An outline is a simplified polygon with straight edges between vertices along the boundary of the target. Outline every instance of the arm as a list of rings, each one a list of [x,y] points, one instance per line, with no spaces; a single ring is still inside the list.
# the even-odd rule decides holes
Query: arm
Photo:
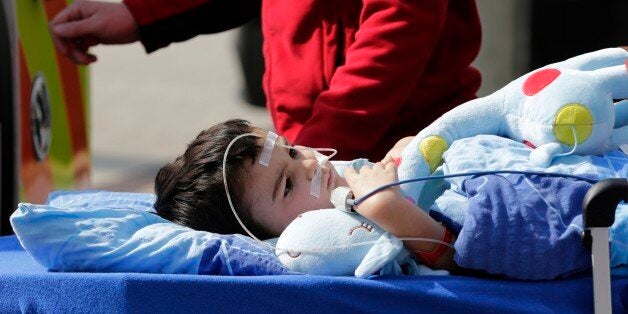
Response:
[[[436,1],[364,0],[363,5],[360,27],[355,36],[355,42],[348,47],[345,64],[336,69],[328,89],[320,94],[315,101],[311,118],[305,124],[296,139],[297,143],[312,147],[342,147],[339,158],[344,155],[353,156],[357,153],[371,150],[389,128],[397,115],[400,108],[409,97],[434,51],[444,23],[447,7],[447,1]],[[328,134],[330,130],[334,130],[334,137],[324,137],[319,134]],[[356,138],[370,139],[356,142]]]
[[[151,52],[166,46],[171,43],[184,41],[200,34],[207,34],[220,32],[240,26],[253,19],[260,16],[261,6],[261,0],[188,0],[184,1],[178,0],[124,0],[124,4],[128,7],[139,26],[140,39],[147,52]]]
[[[433,219],[425,212],[406,200],[397,188],[392,187],[369,198],[355,208],[358,213],[367,218],[398,238],[427,238],[437,240],[441,240],[445,231],[444,227]],[[356,198],[361,196],[382,185],[396,181],[396,169],[393,163],[384,164],[376,162],[371,169],[367,165],[357,172],[352,168],[347,168],[344,174],[347,181]],[[412,252],[431,252],[438,247],[439,243],[411,240],[404,240],[404,246]],[[457,268],[453,260],[454,252],[453,248],[448,248],[446,252],[437,260],[433,267],[440,269],[453,270]]]
[[[96,61],[97,57],[87,51],[90,47],[100,44],[126,44],[140,40],[148,53],[174,42],[186,40],[202,33],[218,32],[241,25],[259,15],[260,7],[260,0],[245,1],[195,0],[182,1],[174,0],[127,0],[121,3],[94,1],[77,1],[57,14],[50,23],[51,37],[59,52],[79,64],[88,64]]]

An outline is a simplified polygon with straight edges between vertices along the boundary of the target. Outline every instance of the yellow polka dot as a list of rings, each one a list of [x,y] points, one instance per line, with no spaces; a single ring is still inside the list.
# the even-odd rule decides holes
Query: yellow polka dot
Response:
[[[555,136],[561,143],[573,146],[575,143],[575,139],[573,132],[574,128],[577,137],[578,144],[582,143],[588,139],[592,132],[593,118],[591,112],[584,105],[576,103],[572,103],[565,106],[559,111],[555,117],[553,131]]]
[[[443,153],[448,149],[448,145],[445,139],[439,136],[430,136],[423,139],[420,143],[419,148],[420,152],[425,159],[430,168],[430,173],[434,172],[441,162]]]

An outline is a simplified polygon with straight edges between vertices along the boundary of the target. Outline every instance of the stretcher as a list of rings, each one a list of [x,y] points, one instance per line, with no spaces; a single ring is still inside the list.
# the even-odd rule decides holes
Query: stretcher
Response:
[[[15,236],[0,237],[0,312],[162,312],[257,312],[261,311],[338,312],[368,312],[383,311],[406,312],[522,312],[597,313],[621,313],[628,311],[628,277],[611,277],[608,265],[608,228],[613,222],[615,209],[619,202],[628,200],[628,179],[611,179],[600,182],[591,189],[585,198],[584,205],[586,230],[583,236],[583,244],[592,246],[593,274],[582,274],[574,278],[545,281],[527,281],[456,276],[375,276],[368,280],[349,277],[334,277],[303,275],[281,276],[226,276],[125,273],[99,273],[51,272],[33,260],[21,247]]]
[[[23,249],[15,236],[0,236],[0,312],[55,312],[64,313],[105,312],[254,312],[265,311],[334,312],[506,312],[611,313],[628,313],[628,278],[611,277],[608,267],[608,228],[612,222],[612,211],[619,201],[626,201],[626,180],[619,179],[596,187],[586,199],[584,244],[592,247],[593,271],[574,278],[548,281],[522,281],[501,279],[453,276],[413,276],[395,277],[379,276],[366,280],[349,277],[299,276],[203,276],[133,273],[92,273],[52,272],[37,263]],[[0,234],[10,234],[8,219],[18,200],[41,203],[51,190],[84,187],[89,180],[88,105],[86,69],[75,66],[56,55],[46,34],[48,20],[70,0],[30,0],[26,1],[3,1],[0,10],[0,97],[3,104],[0,116],[2,167],[0,206]]]

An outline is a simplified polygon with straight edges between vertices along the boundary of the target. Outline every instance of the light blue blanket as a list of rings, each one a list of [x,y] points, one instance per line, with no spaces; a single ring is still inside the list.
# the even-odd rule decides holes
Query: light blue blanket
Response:
[[[583,270],[590,267],[590,253],[580,244],[580,234],[582,230],[582,200],[591,183],[564,178],[504,174],[479,177],[459,177],[446,180],[451,186],[436,201],[431,208],[432,215],[443,220],[450,228],[459,233],[456,243],[456,262],[461,266],[522,279],[549,279]],[[572,174],[598,179],[619,177],[626,178],[628,174],[628,157],[618,150],[601,156],[567,156],[557,158],[548,169],[533,167],[528,161],[530,149],[525,145],[497,136],[482,135],[454,142],[444,156],[446,161],[442,168],[444,174],[489,170],[529,170]],[[619,204],[616,213],[616,220],[611,229],[611,266],[628,265],[628,204]]]

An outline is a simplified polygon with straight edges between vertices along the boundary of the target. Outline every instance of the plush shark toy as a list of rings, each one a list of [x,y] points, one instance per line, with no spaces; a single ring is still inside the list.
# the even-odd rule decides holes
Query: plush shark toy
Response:
[[[395,269],[399,262],[409,255],[400,240],[392,236],[367,219],[355,213],[351,213],[336,209],[326,209],[307,212],[297,217],[283,232],[276,244],[276,254],[282,263],[291,270],[312,274],[340,276],[354,274],[358,277],[365,277],[379,270],[388,264],[390,268]]]
[[[628,100],[622,100],[628,97],[628,52],[620,48],[602,50],[586,54],[544,67],[523,76],[491,95],[465,103],[445,114],[419,133],[403,151],[398,170],[399,180],[428,176],[441,164],[443,154],[452,142],[458,139],[483,134],[499,135],[523,142],[534,148],[530,156],[532,163],[546,167],[558,154],[594,155],[617,148],[621,144],[628,143]],[[277,243],[277,255],[283,264],[293,270],[311,274],[367,276],[381,269],[399,271],[399,264],[409,256],[401,241],[361,216],[338,209],[328,209],[304,213],[292,222],[282,234]],[[412,183],[400,186],[405,196],[417,200],[421,197],[423,183]]]
[[[375,273],[386,275],[412,274],[447,275],[448,271],[434,271],[422,265],[417,265],[414,261],[411,254],[405,249],[401,240],[391,235],[367,219],[354,212],[348,212],[333,208],[306,212],[296,218],[284,231],[276,243],[276,254],[283,265],[294,271],[317,275],[343,276],[354,275],[359,278],[365,278]]]

